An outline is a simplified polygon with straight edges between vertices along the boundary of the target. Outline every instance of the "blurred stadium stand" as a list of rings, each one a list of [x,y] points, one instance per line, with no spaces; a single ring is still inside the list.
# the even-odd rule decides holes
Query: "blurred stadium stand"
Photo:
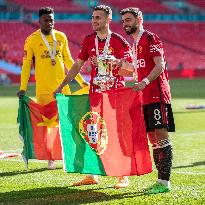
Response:
[[[121,34],[131,43],[131,40],[125,34],[120,23],[119,10],[126,7],[131,6],[139,7],[143,12],[145,21],[144,28],[156,33],[161,39],[163,43],[169,71],[171,77],[192,77],[205,76],[205,48],[202,46],[205,45],[205,0],[183,0],[179,1],[169,0],[148,0],[144,1],[138,0],[104,0],[100,1],[94,0],[83,1],[77,0],[73,1],[69,0],[36,0],[32,1],[22,0],[0,0],[0,30],[1,34],[0,41],[0,75],[5,74],[10,77],[12,82],[18,82],[21,68],[24,42],[26,37],[38,28],[38,9],[43,6],[52,6],[55,10],[55,28],[63,32],[67,35],[72,56],[76,59],[79,51],[81,42],[86,35],[92,32],[90,19],[92,7],[101,3],[112,6],[113,12],[113,21],[111,24],[111,30]],[[89,69],[88,63],[82,70],[86,74]]]
[[[176,9],[174,9],[170,8],[165,5],[161,4],[160,1],[152,0],[148,0],[144,1],[140,0],[131,0],[127,1],[113,0],[104,0],[101,2],[107,5],[110,5],[115,8],[115,9],[120,10],[129,6],[134,7],[139,7],[143,13],[158,14],[170,14],[177,13]]]
[[[188,0],[188,4],[189,3],[195,6],[196,6],[200,9],[205,9],[205,2],[202,0]]]
[[[22,7],[26,10],[31,11],[35,11],[35,12],[41,7],[48,5],[54,8],[56,12],[61,12],[78,13],[83,13],[87,11],[87,8],[84,7],[74,1],[68,0],[31,0],[33,1],[25,0],[10,0],[10,2],[12,2],[16,4],[21,6]]]

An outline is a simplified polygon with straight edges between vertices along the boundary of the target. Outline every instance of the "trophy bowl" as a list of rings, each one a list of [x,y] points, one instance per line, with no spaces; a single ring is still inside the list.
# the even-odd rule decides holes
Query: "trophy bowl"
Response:
[[[111,86],[112,88],[115,82],[115,78],[112,71],[116,68],[116,64],[117,60],[113,55],[108,55],[106,56],[100,55],[98,59],[98,72],[95,78],[94,79],[93,83],[98,86],[99,86],[99,92],[105,92],[106,90],[110,90]]]

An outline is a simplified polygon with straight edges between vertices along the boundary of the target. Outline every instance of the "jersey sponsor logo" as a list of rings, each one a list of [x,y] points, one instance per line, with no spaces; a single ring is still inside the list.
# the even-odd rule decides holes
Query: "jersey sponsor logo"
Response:
[[[50,55],[48,51],[43,51],[43,54],[41,56],[42,59],[45,59],[50,58]],[[55,57],[56,56],[62,57],[62,55],[60,51],[58,50],[57,49]]]
[[[50,58],[49,52],[47,51],[43,51],[43,54],[41,56],[42,59],[49,58]]]
[[[162,51],[161,44],[157,44],[155,45],[150,45],[150,52],[152,53],[156,52],[160,52],[161,54]]]

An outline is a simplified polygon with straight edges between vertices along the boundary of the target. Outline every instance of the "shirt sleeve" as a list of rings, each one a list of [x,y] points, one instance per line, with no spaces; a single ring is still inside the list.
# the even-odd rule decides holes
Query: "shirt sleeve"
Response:
[[[157,35],[153,34],[150,41],[149,42],[149,54],[151,57],[162,56],[163,56],[163,50],[162,43],[160,39]]]
[[[79,53],[78,58],[84,61],[87,61],[89,57],[88,48],[88,43],[86,38],[85,38],[81,46],[81,49]]]
[[[31,43],[31,39],[27,38],[24,45],[24,50],[23,63],[21,73],[21,81],[20,90],[25,90],[26,92],[27,88],[28,80],[29,80],[30,76],[31,65],[33,58],[33,51]]]
[[[63,54],[64,64],[66,65],[66,69],[69,70],[70,70],[72,66],[74,63],[74,61],[72,57],[69,49],[67,37],[65,35],[65,41],[63,50]],[[76,77],[75,76],[75,80],[79,83],[77,84],[82,85],[85,81],[80,73],[78,73]]]

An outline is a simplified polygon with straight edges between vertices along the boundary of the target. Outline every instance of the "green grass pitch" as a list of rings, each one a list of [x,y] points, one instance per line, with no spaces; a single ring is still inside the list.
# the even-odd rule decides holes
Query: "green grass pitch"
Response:
[[[129,177],[130,183],[130,187],[116,191],[113,187],[117,180],[111,177],[100,177],[100,184],[94,186],[70,187],[71,183],[84,177],[79,174],[66,174],[63,170],[61,161],[57,162],[57,170],[47,170],[47,162],[43,161],[29,160],[29,169],[25,172],[25,167],[23,162],[20,157],[0,160],[0,205],[9,204],[39,205],[44,204],[59,204],[63,205],[72,204],[109,204],[146,205],[150,204],[169,205],[179,204],[186,205],[205,204],[205,109],[191,110],[186,110],[185,106],[189,104],[205,105],[205,78],[191,80],[185,79],[170,80],[173,98],[172,102],[176,126],[176,132],[170,134],[174,150],[173,170],[171,179],[172,191],[164,194],[150,195],[144,195],[143,189],[149,186],[155,182],[157,177],[156,169],[150,174],[138,177]],[[7,151],[12,151],[21,152],[22,144],[18,136],[18,127],[16,123],[18,100],[16,94],[19,86],[0,86],[0,149]],[[28,96],[34,96],[34,86],[29,86]]]

